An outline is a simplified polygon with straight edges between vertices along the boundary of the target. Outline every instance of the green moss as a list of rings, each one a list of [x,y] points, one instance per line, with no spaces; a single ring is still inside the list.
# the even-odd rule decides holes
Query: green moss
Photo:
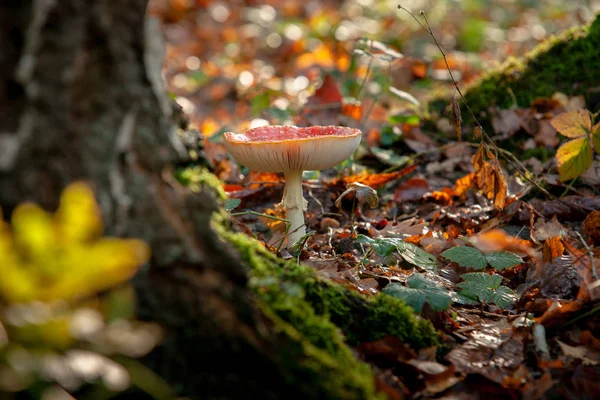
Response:
[[[549,97],[558,91],[570,96],[584,95],[590,104],[599,101],[592,96],[599,96],[588,89],[600,85],[600,16],[590,25],[570,29],[543,42],[521,59],[509,58],[498,68],[491,71],[467,87],[464,91],[467,102],[477,117],[486,120],[486,111],[492,106],[497,106],[503,109],[511,108],[515,104],[519,107],[528,107],[536,98]],[[435,98],[429,102],[429,109],[432,113],[439,112],[450,104],[451,93],[443,97]],[[471,123],[471,116],[464,110],[462,114],[465,123]]]
[[[199,192],[205,189],[210,189],[216,196],[218,200],[223,200],[227,197],[221,181],[213,174],[209,172],[206,168],[199,166],[193,166],[179,169],[175,172],[175,176],[180,183],[195,192]]]
[[[375,381],[373,373],[369,366],[358,360],[344,342],[344,337],[338,328],[324,315],[317,315],[309,303],[305,301],[302,287],[293,281],[281,279],[284,270],[291,269],[289,263],[282,263],[253,240],[245,235],[226,231],[221,227],[216,227],[222,237],[234,245],[240,252],[241,257],[252,269],[251,286],[259,299],[264,313],[274,322],[278,332],[276,341],[286,341],[282,346],[278,346],[274,356],[288,384],[297,389],[307,391],[304,395],[308,398],[339,399],[373,399],[384,398],[375,391]],[[297,277],[309,277],[308,271],[301,267],[292,274]]]
[[[305,283],[306,298],[318,314],[327,315],[336,326],[340,327],[347,337],[347,342],[351,345],[378,340],[387,335],[396,336],[415,349],[419,349],[432,346],[438,343],[439,338],[432,325],[414,314],[413,310],[400,300],[383,294],[374,297],[368,298],[347,290],[337,285],[333,285],[322,281],[315,280]]]
[[[343,287],[317,278],[312,268],[281,260],[263,247],[260,243],[244,234],[232,232],[229,228],[226,214],[217,212],[212,215],[212,228],[238,251],[242,259],[250,268],[250,287],[255,293],[263,312],[273,323],[276,333],[272,339],[277,349],[274,353],[275,361],[289,386],[302,392],[302,397],[318,399],[379,399],[385,397],[376,391],[374,373],[370,366],[357,359],[349,346],[378,339],[389,334],[397,336],[417,350],[438,343],[438,335],[429,322],[419,318],[401,301],[385,295],[368,298],[353,292]],[[217,195],[223,191],[221,182],[205,170],[182,175],[189,187],[195,182],[205,182],[203,189],[217,190]]]
[[[388,334],[397,336],[414,348],[418,349],[436,344],[439,337],[430,323],[417,317],[402,301],[385,295],[368,298],[337,285],[318,279],[311,268],[279,259],[262,247],[259,243],[245,235],[228,231],[222,223],[215,229],[239,251],[242,258],[251,268],[250,285],[257,295],[266,314],[275,320],[285,334],[297,341],[297,345],[283,351],[278,360],[292,384],[296,382],[306,387],[306,382],[315,382],[309,386],[320,393],[317,397],[322,398],[326,392],[330,398],[373,398],[379,396],[375,393],[373,372],[369,366],[356,359],[348,346],[379,339]]]

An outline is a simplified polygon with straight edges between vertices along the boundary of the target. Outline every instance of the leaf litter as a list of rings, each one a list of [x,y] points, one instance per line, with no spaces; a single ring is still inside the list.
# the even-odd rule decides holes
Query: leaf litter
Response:
[[[352,20],[328,0],[311,11],[287,2],[284,13],[274,6],[253,4],[239,6],[222,3],[154,0],[149,11],[164,18],[167,40],[167,60],[164,71],[170,90],[198,132],[199,149],[209,169],[224,181],[228,199],[225,205],[234,212],[235,228],[257,238],[277,255],[310,265],[323,277],[368,295],[387,295],[401,298],[445,334],[442,346],[417,353],[392,336],[356,346],[358,353],[378,370],[378,387],[391,398],[468,397],[468,393],[493,394],[499,398],[545,398],[554,392],[571,399],[598,393],[600,341],[600,286],[595,270],[600,267],[600,200],[599,171],[600,128],[582,98],[561,94],[509,109],[491,109],[491,142],[478,126],[472,132],[462,127],[458,96],[453,103],[453,120],[427,121],[423,114],[423,87],[448,85],[448,72],[437,54],[404,54],[395,44],[391,29],[379,31],[380,41],[339,39],[322,28]],[[363,143],[352,159],[331,170],[305,173],[303,187],[308,204],[306,245],[296,253],[279,245],[285,238],[285,215],[275,207],[283,192],[283,175],[251,172],[233,162],[224,149],[220,135],[227,130],[239,131],[269,123],[305,125],[339,124],[359,128],[364,132]],[[482,71],[457,51],[447,56],[448,66],[465,83]],[[532,43],[506,42],[511,54],[531,47]],[[402,23],[416,41],[427,39],[427,33]],[[396,25],[395,17],[365,14],[364,18]],[[454,31],[454,23],[438,21],[447,30]],[[538,343],[549,350],[538,352]]]

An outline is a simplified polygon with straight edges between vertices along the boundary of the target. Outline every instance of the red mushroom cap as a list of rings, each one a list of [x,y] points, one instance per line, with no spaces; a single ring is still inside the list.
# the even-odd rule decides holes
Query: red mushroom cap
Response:
[[[301,128],[294,126],[283,126],[271,125],[248,130],[244,133],[236,133],[228,132],[224,134],[225,144],[228,150],[237,161],[250,169],[262,172],[281,172],[297,170],[320,170],[330,168],[338,164],[347,158],[355,151],[359,144],[362,136],[361,131],[353,128],[337,126],[316,126]]]

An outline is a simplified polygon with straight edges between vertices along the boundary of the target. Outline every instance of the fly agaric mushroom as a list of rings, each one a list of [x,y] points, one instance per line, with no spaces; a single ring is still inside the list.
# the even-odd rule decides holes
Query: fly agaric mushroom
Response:
[[[255,128],[239,134],[230,132],[224,134],[226,148],[233,157],[241,164],[252,170],[263,172],[283,172],[285,177],[285,185],[283,199],[279,206],[283,206],[286,211],[286,217],[291,222],[288,244],[293,245],[305,235],[304,212],[307,208],[307,201],[303,198],[302,183],[302,173],[306,170],[319,170],[331,168],[351,156],[358,146],[361,140],[361,130],[338,126],[316,126],[301,128],[294,126],[279,126],[273,125]]]

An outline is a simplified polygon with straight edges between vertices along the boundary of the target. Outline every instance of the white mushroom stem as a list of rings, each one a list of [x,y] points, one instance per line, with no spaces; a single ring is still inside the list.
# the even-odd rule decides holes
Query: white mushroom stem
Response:
[[[302,239],[306,232],[305,228],[304,213],[307,209],[307,201],[303,198],[302,179],[302,170],[297,170],[295,171],[288,171],[284,172],[285,180],[284,194],[282,204],[286,211],[286,217],[291,223],[289,231],[288,242],[290,247]]]

